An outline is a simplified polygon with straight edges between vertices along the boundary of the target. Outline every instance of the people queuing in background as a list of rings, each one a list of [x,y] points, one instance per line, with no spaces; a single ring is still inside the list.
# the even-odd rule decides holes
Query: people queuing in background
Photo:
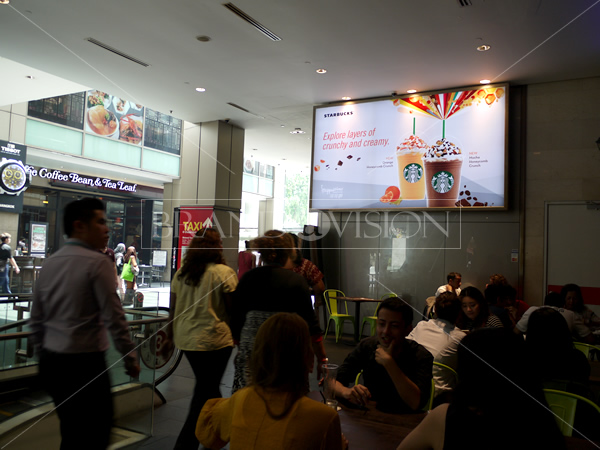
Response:
[[[494,328],[503,327],[502,321],[494,314],[490,312],[490,308],[481,291],[475,287],[469,286],[461,291],[459,298],[462,310],[457,320],[457,327],[462,330],[472,331],[479,328],[486,327],[490,327]]]
[[[413,340],[406,339],[412,328],[413,310],[405,301],[397,297],[391,297],[384,300],[379,307],[377,314],[377,335],[363,339],[358,345],[346,358],[338,370],[335,392],[337,397],[359,405],[366,405],[369,400],[377,401],[377,408],[386,412],[413,412],[424,406],[430,397],[433,357],[427,349]],[[349,387],[362,370],[363,383]]]
[[[249,248],[249,242],[247,239],[245,242],[245,247],[246,247],[244,251],[240,251],[238,255],[238,270],[237,274],[239,279],[248,271],[256,267],[256,257]]]
[[[448,366],[455,370],[457,366],[457,351],[461,340],[465,337],[465,333],[456,328],[455,323],[461,311],[461,304],[455,293],[447,291],[440,294],[436,299],[435,308],[436,318],[426,321],[420,321],[410,333],[407,338],[413,340],[424,347],[433,355],[434,361]],[[456,384],[456,376],[447,369],[434,365],[432,374],[435,382],[435,396],[434,401],[436,405],[448,401]]]
[[[295,258],[291,260],[286,268],[288,268],[304,277],[316,298],[318,297],[324,292],[325,288],[323,280],[324,275],[323,274],[316,265],[309,260],[303,257],[299,248],[299,239],[297,235],[292,233],[288,233],[294,242]]]
[[[115,287],[119,292],[120,297],[122,298],[123,294],[121,287],[122,281],[120,277],[117,272],[115,252],[107,246],[100,250],[100,252],[106,255],[111,262],[112,266],[114,270],[115,283]]]
[[[576,316],[581,318],[584,325],[588,327],[592,331],[600,330],[600,318],[584,304],[581,288],[575,284],[566,284],[561,291],[561,295],[565,302],[565,308],[574,312]]]
[[[229,297],[236,288],[238,281],[235,272],[226,265],[223,257],[221,237],[217,230],[208,228],[197,232],[192,240],[184,257],[182,265],[172,278],[170,302],[170,318],[166,333],[170,341],[164,345],[168,348],[171,341],[184,353],[195,375],[196,382],[187,418],[176,442],[175,449],[198,449],[199,443],[195,435],[196,423],[201,410],[208,399],[221,397],[219,385],[233,348],[233,342],[230,329],[227,324]]]
[[[435,297],[437,297],[442,293],[447,291],[451,291],[457,295],[459,295],[461,291],[460,287],[462,282],[462,275],[457,272],[450,272],[447,276],[447,284],[439,287],[435,293]]]
[[[139,272],[138,260],[135,247],[129,246],[123,259],[124,263],[121,277],[125,282],[126,289],[123,301],[123,305],[133,305],[135,295],[135,291],[137,287],[136,278]]]
[[[251,357],[249,386],[236,392],[231,398],[208,400],[199,417],[196,435],[205,448],[218,449],[230,442],[232,448],[257,449],[316,450],[340,450],[348,446],[341,433],[340,420],[337,411],[305,396],[309,372],[313,371],[314,359],[308,327],[305,320],[296,314],[288,313],[277,313],[265,321],[257,332]]]
[[[10,289],[10,269],[9,265],[12,266],[16,274],[20,274],[20,269],[13,258],[12,251],[10,246],[11,236],[9,233],[3,233],[0,237],[1,242],[0,251],[0,269],[1,293],[10,294],[12,293]]]
[[[561,295],[555,292],[549,292],[544,299],[544,305],[540,307],[533,306],[528,309],[516,325],[515,332],[528,333],[528,327],[529,319],[532,313],[541,308],[548,308],[553,309],[561,314],[565,320],[569,331],[574,340],[591,343],[594,343],[594,336],[589,328],[583,324],[582,318],[577,316],[574,312],[564,308],[564,300]]]
[[[233,388],[234,392],[246,386],[249,378],[249,363],[256,334],[260,326],[271,316],[278,312],[294,312],[300,315],[308,324],[313,344],[313,348],[318,360],[317,375],[320,376],[321,366],[326,360],[326,356],[322,341],[322,333],[313,309],[308,286],[302,276],[283,268],[289,260],[295,258],[293,241],[287,234],[277,230],[269,230],[262,236],[251,241],[250,248],[260,253],[261,266],[251,270],[243,276],[233,298],[231,328],[234,339],[239,345],[235,361],[235,370]]]
[[[431,449],[437,450],[457,448],[466,450],[475,449],[562,449],[566,448],[564,439],[545,400],[541,385],[531,369],[522,337],[505,328],[481,328],[467,335],[462,341],[458,353],[458,383],[452,403],[438,406],[400,443],[398,450]]]
[[[123,355],[126,371],[131,377],[137,377],[140,371],[134,344],[131,340],[129,327],[114,285],[114,269],[108,259],[98,252],[108,243],[108,229],[102,201],[90,197],[67,204],[64,213],[64,230],[68,238],[64,246],[45,261],[34,288],[30,325],[33,342],[40,355],[39,371],[41,381],[50,394],[57,408],[62,440],[60,449],[105,449],[109,446],[113,414],[110,377],[105,360],[105,352],[110,348],[106,331],[110,331],[116,350]]]

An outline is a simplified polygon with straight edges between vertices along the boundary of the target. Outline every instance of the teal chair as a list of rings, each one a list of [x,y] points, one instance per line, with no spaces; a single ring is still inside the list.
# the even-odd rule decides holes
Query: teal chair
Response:
[[[588,359],[594,359],[590,356],[594,353],[591,353],[595,351],[599,359],[600,359],[600,347],[580,342],[574,342],[574,344],[575,348],[581,351],[585,354]]]
[[[327,336],[332,319],[335,327],[336,344],[338,342],[343,330],[343,325],[346,320],[350,320],[353,325],[353,332],[356,328],[354,317],[348,314],[347,303],[344,301],[339,303],[343,303],[343,307],[339,308],[338,297],[345,297],[345,294],[341,291],[333,289],[326,289],[324,293],[325,302],[329,316],[325,333],[325,339]],[[339,313],[338,310],[343,308],[344,313]]]
[[[365,316],[362,321],[360,333],[360,338],[362,338],[363,333],[365,325],[369,325],[371,330],[370,336],[374,336],[376,333],[377,314],[381,301],[377,305],[374,316]],[[397,295],[393,293],[389,293],[384,295],[379,299],[382,301],[390,297],[397,297]]]
[[[551,389],[544,389],[545,398],[552,412],[554,413],[557,424],[562,432],[563,436],[570,437],[572,436],[574,420],[578,401],[586,403],[594,409],[600,414],[600,407],[586,398],[569,392]]]

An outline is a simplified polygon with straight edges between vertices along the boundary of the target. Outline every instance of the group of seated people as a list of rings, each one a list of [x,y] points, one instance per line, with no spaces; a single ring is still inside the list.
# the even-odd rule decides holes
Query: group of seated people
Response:
[[[574,285],[568,285],[561,295],[548,295],[545,306],[529,308],[525,302],[516,300],[516,291],[495,275],[483,293],[474,287],[467,287],[458,293],[448,288],[435,298],[430,319],[421,321],[413,328],[413,308],[398,296],[385,299],[377,309],[377,334],[361,341],[339,367],[334,393],[339,400],[348,406],[364,407],[373,401],[379,410],[389,413],[421,412],[430,399],[433,378],[435,386],[435,408],[399,445],[399,449],[430,448],[565,448],[565,442],[544,397],[542,387],[553,387],[585,395],[591,367],[584,354],[573,347],[573,338],[588,340],[591,333],[590,326],[597,317],[590,313],[587,325],[583,318],[581,293],[569,294]],[[341,433],[339,416],[335,410],[304,395],[308,392],[308,374],[313,371],[314,359],[307,322],[294,313],[278,313],[266,320],[257,333],[250,363],[251,376],[247,387],[238,391],[231,398],[208,400],[197,423],[196,435],[205,448],[220,448],[230,441],[230,448],[259,449],[346,449],[349,443]],[[569,296],[580,312],[565,308],[564,300]],[[354,384],[358,373],[362,373],[362,382]],[[466,423],[470,432],[464,433]]]

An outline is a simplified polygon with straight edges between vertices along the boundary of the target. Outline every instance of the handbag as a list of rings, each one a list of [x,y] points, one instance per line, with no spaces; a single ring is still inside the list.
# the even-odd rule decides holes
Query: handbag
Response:
[[[126,281],[132,282],[134,279],[134,274],[132,271],[132,267],[130,262],[128,262],[123,265],[123,268],[121,274],[121,278]]]

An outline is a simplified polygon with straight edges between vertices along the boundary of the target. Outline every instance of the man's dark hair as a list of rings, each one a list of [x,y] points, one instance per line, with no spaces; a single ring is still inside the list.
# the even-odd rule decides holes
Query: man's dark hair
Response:
[[[412,325],[413,317],[413,310],[411,306],[405,302],[402,298],[398,297],[389,297],[384,300],[380,305],[378,309],[378,314],[381,309],[388,309],[388,310],[401,313],[405,326]]]
[[[438,318],[445,320],[453,324],[455,323],[460,313],[461,309],[461,303],[458,297],[454,292],[446,291],[441,294],[436,298],[435,307],[435,312]]]
[[[458,277],[462,278],[462,276],[460,273],[456,272],[449,272],[447,276],[447,281],[448,283],[452,280]]]
[[[557,307],[559,308],[563,308],[565,303],[563,298],[559,293],[555,292],[549,292],[545,297],[544,301],[544,305],[549,306]]]
[[[89,223],[95,215],[94,211],[99,210],[104,211],[105,209],[103,202],[101,200],[93,198],[84,198],[67,204],[64,211],[63,223],[65,234],[71,238],[73,231],[73,225],[75,221],[79,220],[85,223]]]
[[[489,305],[496,305],[499,300],[509,299],[514,301],[516,297],[516,290],[509,285],[495,284],[489,284],[485,290],[485,298]]]

